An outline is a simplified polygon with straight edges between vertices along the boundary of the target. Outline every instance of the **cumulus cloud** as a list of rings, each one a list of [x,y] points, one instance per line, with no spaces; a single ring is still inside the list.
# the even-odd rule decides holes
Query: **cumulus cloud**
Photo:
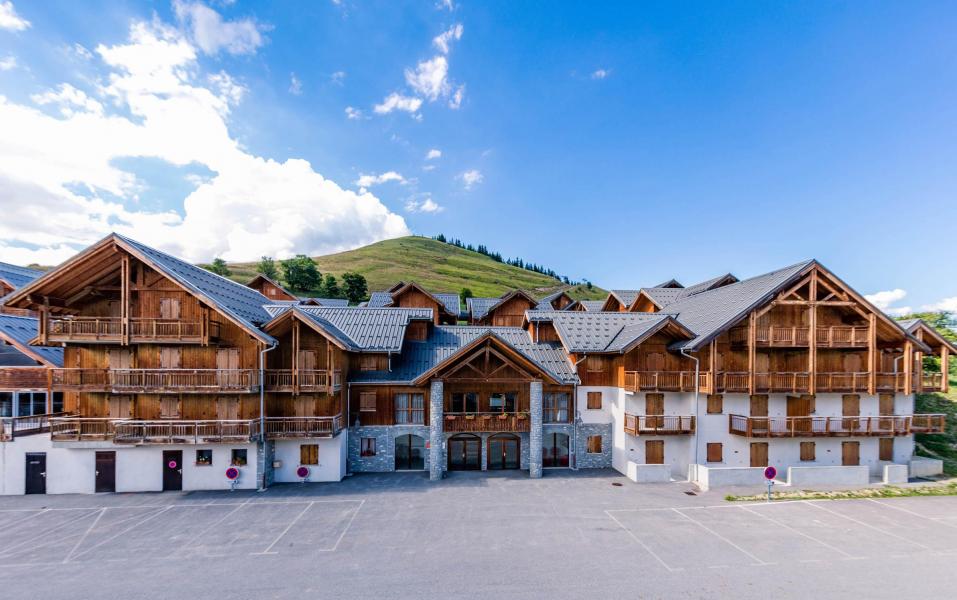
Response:
[[[611,69],[607,70],[601,68],[596,70],[591,73],[591,78],[595,80],[602,80],[606,78],[611,74]]]
[[[261,32],[265,28],[250,17],[233,21],[225,21],[218,12],[199,2],[187,2],[183,0],[174,0],[173,7],[177,18],[188,27],[192,40],[205,54],[214,55],[224,50],[231,54],[253,54],[265,41]]]
[[[13,55],[9,55],[4,57],[0,57],[0,71],[8,71],[14,69],[17,65],[17,59]]]
[[[336,71],[330,75],[330,80],[333,84],[341,86],[344,82],[346,75],[345,71]]]
[[[56,264],[113,230],[196,262],[218,256],[234,260],[334,252],[409,233],[405,221],[369,192],[347,190],[321,175],[307,161],[293,157],[282,162],[249,153],[229,132],[229,116],[245,90],[224,72],[203,76],[197,60],[198,48],[181,31],[156,20],[132,23],[126,43],[95,48],[103,68],[98,94],[109,101],[98,102],[86,91],[64,84],[32,98],[38,104],[20,104],[0,96],[0,206],[6,211],[0,222],[0,257],[10,262]],[[197,187],[182,200],[164,209],[145,210],[136,203],[136,194],[147,185],[128,164],[131,159],[152,159],[175,168],[200,167],[210,174],[193,182]],[[50,115],[42,106],[60,107],[60,115]]]
[[[436,9],[442,9],[451,11],[455,9],[454,8],[453,0],[439,0],[436,4]]]
[[[394,171],[389,171],[379,174],[360,174],[360,176],[355,183],[361,188],[367,188],[372,186],[394,181],[402,184],[406,184],[406,179],[400,174]]]
[[[460,23],[454,25],[448,30],[433,38],[433,44],[438,50],[444,54],[448,54],[450,50],[450,45],[452,41],[456,41],[461,39],[464,30],[462,24]]]
[[[374,106],[374,112],[378,114],[387,114],[397,110],[412,113],[417,113],[423,102],[420,98],[404,96],[395,91],[383,100],[383,102]]]
[[[922,309],[925,311],[935,312],[940,311],[953,312],[957,313],[957,296],[945,298],[935,303],[923,306]]]
[[[364,117],[362,111],[351,106],[346,106],[345,111],[346,117],[351,120],[358,120]]]
[[[442,156],[442,152],[438,149],[433,148],[428,151],[425,158],[427,160],[431,160],[440,158]]]
[[[912,307],[908,306],[903,306],[895,307],[890,305],[897,303],[908,295],[904,289],[897,288],[892,290],[880,291],[873,294],[865,295],[866,299],[879,309],[889,315],[896,316],[904,315],[913,312]]]
[[[473,169],[463,172],[459,177],[463,183],[466,190],[470,190],[476,185],[483,181],[483,176],[480,171]]]
[[[448,70],[448,62],[445,56],[436,56],[431,59],[419,62],[415,69],[406,69],[405,78],[408,85],[417,93],[432,101],[436,100],[440,96],[445,96],[449,94],[449,84],[447,80]]]
[[[15,31],[22,31],[30,27],[31,23],[18,15],[11,0],[0,1],[0,29]]]
[[[464,98],[465,88],[465,84],[458,86],[449,101],[449,107],[453,109],[458,109],[461,105]]]
[[[290,74],[290,79],[289,92],[294,95],[302,95],[302,83],[301,81],[294,72]]]
[[[444,207],[441,206],[434,201],[429,194],[425,194],[418,198],[414,197],[407,200],[405,204],[405,211],[412,213],[435,213],[443,211]]]

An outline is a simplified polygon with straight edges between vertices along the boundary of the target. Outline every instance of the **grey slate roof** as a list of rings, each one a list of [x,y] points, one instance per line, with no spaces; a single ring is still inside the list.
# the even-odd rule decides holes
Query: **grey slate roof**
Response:
[[[684,286],[679,282],[675,279],[671,279],[652,287],[661,288],[683,288]]]
[[[543,297],[538,300],[538,304],[533,310],[555,310],[551,303],[554,300],[562,295],[567,293],[566,290],[559,290]]]
[[[621,352],[650,332],[670,320],[668,315],[656,313],[588,312],[554,311],[527,311],[526,316],[530,322],[552,322],[570,353],[594,353]]]
[[[320,306],[329,307],[349,307],[349,300],[341,298],[317,298],[303,298],[303,300],[314,300],[318,302]]]
[[[433,296],[441,303],[449,313],[457,317],[461,314],[460,300],[459,295],[451,292],[428,292]],[[369,300],[364,308],[379,308],[391,306],[393,301],[391,292],[385,291],[376,291],[371,294]]]
[[[491,308],[497,304],[501,298],[475,297],[466,299],[467,312],[475,319],[480,319],[486,316]]]
[[[711,289],[727,279],[734,279],[736,283],[737,278],[732,273],[727,273],[687,287],[685,287],[683,296],[691,296]]]
[[[427,308],[369,308],[360,310],[350,307],[327,307],[297,306],[296,310],[318,318],[339,330],[359,351],[374,352],[398,352],[402,349],[406,328],[412,320],[432,321],[432,310]]]
[[[217,309],[250,328],[255,330],[270,319],[270,315],[263,307],[272,301],[257,291],[162,252],[115,233],[116,237],[132,247],[136,251],[141,254],[166,275],[185,287],[208,299]],[[272,339],[266,336],[267,342]]]
[[[645,288],[640,291],[645,294],[660,307],[662,307],[672,303],[678,299],[684,296],[685,288],[675,288],[657,287],[655,288]]]
[[[390,292],[384,291],[371,292],[370,298],[367,302],[365,308],[379,308],[389,306],[392,302],[392,296]]]
[[[410,382],[455,355],[464,347],[484,336],[490,334],[509,346],[561,382],[567,384],[574,384],[578,382],[577,376],[560,345],[556,343],[536,343],[531,340],[527,332],[521,328],[503,327],[449,326],[435,326],[426,341],[408,341],[400,356],[393,358],[391,371],[351,371],[349,381],[365,383]]]
[[[610,293],[614,297],[624,306],[630,306],[637,297],[641,290],[627,290],[621,289],[619,290],[611,290]]]
[[[603,300],[581,300],[577,303],[583,307],[585,312],[600,312],[604,305],[605,301]]]
[[[53,366],[58,367],[63,367],[63,348],[46,346],[31,346],[29,342],[38,336],[39,327],[37,318],[0,314],[0,337],[9,341],[16,347],[18,353],[28,356],[28,352],[23,352],[22,349],[27,349]],[[30,364],[34,359],[30,358]]]
[[[0,262],[0,279],[6,282],[15,288],[19,288],[34,280],[44,273],[42,271],[18,266],[6,263]]]

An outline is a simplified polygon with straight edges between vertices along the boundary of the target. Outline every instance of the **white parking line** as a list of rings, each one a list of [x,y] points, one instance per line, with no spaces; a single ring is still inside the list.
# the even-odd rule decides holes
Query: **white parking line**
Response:
[[[750,558],[755,561],[754,565],[765,565],[770,564],[744,549],[726,537],[715,531],[699,521],[682,512],[678,509],[673,509],[673,511],[707,531],[733,547]]]
[[[674,568],[669,565],[643,541],[639,538],[628,528],[615,517],[612,515],[610,510],[603,511],[614,521],[654,558],[670,572],[676,572],[683,571],[683,568]]]
[[[46,536],[58,530],[68,526],[89,516],[94,513],[89,513],[76,516],[64,522],[33,535],[29,538],[15,545],[4,548],[0,556],[2,558],[14,554],[12,551],[27,544],[36,544],[36,539],[42,539]]]
[[[64,564],[68,563],[71,557],[86,539],[90,533],[95,527],[105,513],[107,509],[105,508],[100,510],[100,512],[90,525],[85,532],[62,561]]]
[[[271,550],[290,530],[309,509],[314,505],[311,501],[287,526],[271,544],[264,550],[258,553],[250,553],[253,554],[275,554]]]
[[[912,540],[865,522],[842,514],[826,508],[819,503],[828,501],[808,501],[807,504],[858,524],[874,530],[884,534],[923,548],[929,551],[933,551],[933,548]]]
[[[744,505],[741,509],[759,516],[783,528],[798,534],[821,545],[837,552],[849,558],[864,558],[854,556],[840,548],[827,543],[808,534],[792,527],[784,523],[745,506]]]
[[[117,533],[103,540],[84,551],[77,554],[76,557],[78,557],[88,553],[121,536],[158,516],[167,512],[172,507],[165,507],[161,509]]]
[[[944,525],[950,527],[957,528],[957,524],[949,523],[951,522],[944,521],[939,518],[933,518],[923,514],[900,507],[894,505],[888,502],[883,502],[873,499],[867,499],[870,501],[880,506],[904,512],[912,515],[917,516],[935,523]]]
[[[50,509],[36,509],[38,511],[17,521],[10,523],[3,527],[0,527],[0,532],[10,529],[14,528],[18,525],[32,518],[44,513]]]
[[[364,505],[365,499],[362,499],[356,509],[346,527],[337,539],[336,543],[334,545],[331,549],[322,549],[319,551],[326,552],[333,552],[337,550],[338,546],[347,533],[351,527],[357,515]]]
[[[213,528],[221,523],[241,509],[249,504],[252,499],[251,497],[244,502],[239,504],[233,509],[201,530],[200,532],[193,536],[178,548],[174,550],[164,558],[170,558],[175,556],[176,554],[185,550]]]

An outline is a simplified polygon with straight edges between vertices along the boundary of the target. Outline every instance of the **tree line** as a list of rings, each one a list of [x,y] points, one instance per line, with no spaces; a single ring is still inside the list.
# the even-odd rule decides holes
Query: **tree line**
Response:
[[[358,273],[348,272],[343,274],[341,282],[331,272],[323,275],[313,259],[300,253],[292,258],[278,261],[268,256],[262,256],[256,267],[259,273],[275,281],[282,281],[290,291],[326,298],[348,299],[351,304],[357,304],[368,299],[368,285],[364,276]],[[217,257],[208,265],[201,265],[208,270],[225,277],[232,274],[225,260]]]

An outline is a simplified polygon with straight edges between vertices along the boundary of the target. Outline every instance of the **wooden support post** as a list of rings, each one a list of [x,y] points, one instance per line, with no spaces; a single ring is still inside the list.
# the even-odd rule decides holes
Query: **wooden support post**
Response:
[[[878,354],[877,349],[876,318],[876,314],[872,312],[869,316],[868,349],[868,394],[872,395],[876,393],[877,359]]]
[[[912,379],[914,382],[914,390],[917,394],[923,392],[923,353],[917,350],[914,354],[914,368],[916,372],[912,375]]]
[[[128,346],[130,342],[130,264],[129,255],[124,253],[121,259],[121,346]]]
[[[909,339],[905,341],[902,361],[904,365],[904,393],[909,394],[913,393],[913,354],[913,344]]]
[[[300,333],[299,322],[297,318],[293,315],[292,338],[292,372],[291,374],[294,395],[299,393],[299,363]]]
[[[749,382],[749,394],[755,394],[755,378],[756,356],[756,324],[757,320],[755,312],[752,312],[749,319],[748,342],[748,360]]]
[[[710,386],[709,393],[714,394],[718,394],[717,381],[717,342],[714,338],[711,343],[710,357],[710,363],[709,367],[710,373]]]
[[[48,345],[49,323],[49,309],[50,311],[49,299],[45,297],[43,307],[42,305],[40,316],[40,337],[41,345]]]
[[[809,285],[809,343],[808,366],[809,379],[808,386],[808,393],[812,394],[816,394],[817,327],[817,272],[815,269],[811,274]]]
[[[945,345],[941,345],[941,357],[940,361],[941,367],[941,380],[940,391],[946,394],[949,390],[949,348]]]

